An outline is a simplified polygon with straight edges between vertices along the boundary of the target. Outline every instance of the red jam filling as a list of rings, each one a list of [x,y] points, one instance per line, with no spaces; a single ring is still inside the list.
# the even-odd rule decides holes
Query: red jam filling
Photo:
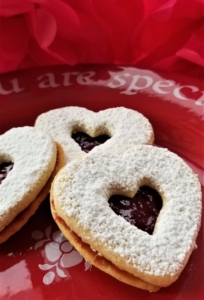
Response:
[[[102,135],[92,138],[94,137],[91,137],[85,133],[81,132],[75,132],[72,134],[72,138],[76,141],[74,142],[78,143],[82,150],[87,153],[92,150],[95,146],[99,146],[101,144],[105,143],[110,137],[106,135]]]
[[[0,184],[1,184],[3,180],[7,177],[8,173],[12,170],[14,164],[10,162],[7,162],[0,164]]]
[[[157,217],[162,207],[162,200],[160,195],[153,189],[147,186],[142,186],[133,198],[129,198],[121,195],[113,195],[108,201],[109,205],[114,212],[118,215],[122,216],[126,220],[138,228],[150,234],[154,233],[153,232]]]

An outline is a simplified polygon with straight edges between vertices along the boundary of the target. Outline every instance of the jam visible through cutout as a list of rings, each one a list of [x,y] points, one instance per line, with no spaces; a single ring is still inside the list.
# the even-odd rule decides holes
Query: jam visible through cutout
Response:
[[[82,150],[87,153],[92,150],[95,146],[99,146],[101,144],[105,143],[110,137],[106,135],[102,135],[92,138],[94,137],[91,137],[85,133],[83,132],[75,132],[72,134],[72,138],[76,141],[74,142],[78,143]]]
[[[157,192],[157,191],[147,186],[142,186],[138,191],[132,199],[128,197],[120,195],[113,195],[108,201],[110,207],[116,214],[121,216],[133,225],[142,230],[150,234],[153,233],[156,220],[162,207],[162,201],[161,197]]]
[[[3,180],[7,177],[8,173],[13,169],[13,166],[14,164],[10,162],[6,162],[1,164],[0,165],[0,184],[1,184]]]

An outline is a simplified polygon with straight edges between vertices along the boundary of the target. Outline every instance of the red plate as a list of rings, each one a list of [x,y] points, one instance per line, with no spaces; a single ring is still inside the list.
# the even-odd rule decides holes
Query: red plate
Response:
[[[203,110],[204,100],[203,83],[201,79],[185,77],[177,74],[161,73],[129,67],[91,66],[79,66],[73,67],[60,66],[56,67],[41,68],[5,74],[0,78],[0,103],[1,107],[0,126],[1,133],[15,126],[33,125],[38,114],[54,108],[72,105],[83,106],[95,111],[109,107],[124,106],[137,110],[145,115],[151,122],[155,131],[155,143],[160,146],[165,147],[181,156],[193,169],[199,176],[204,192],[204,121]],[[203,260],[203,249],[204,245],[203,228],[201,228],[197,241],[198,248],[193,253],[186,267],[177,281],[168,288],[163,288],[157,293],[151,293],[134,288],[118,281],[86,263],[83,259],[63,237],[53,221],[50,213],[48,199],[46,199],[37,212],[23,228],[5,243],[0,246],[0,299],[19,300],[30,299],[69,300],[73,299],[78,300],[85,299],[94,300],[99,299],[116,300],[133,299],[198,300],[204,296],[203,278],[204,274]]]

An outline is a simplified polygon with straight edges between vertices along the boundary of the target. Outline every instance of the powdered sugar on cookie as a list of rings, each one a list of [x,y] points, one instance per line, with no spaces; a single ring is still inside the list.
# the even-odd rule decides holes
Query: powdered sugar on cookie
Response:
[[[7,162],[11,162],[14,163],[13,169],[8,173],[7,178],[2,181],[0,187],[0,232],[6,226],[23,210],[34,200],[46,183],[55,167],[57,153],[55,144],[50,136],[44,132],[32,127],[20,127],[18,128],[14,128],[8,131],[4,134],[0,136],[0,164]]]
[[[63,168],[57,176],[52,187],[52,195],[57,213],[71,229],[95,250],[118,267],[149,283],[161,286],[167,286],[176,280],[185,266],[191,253],[194,249],[201,218],[201,191],[199,182],[196,175],[192,171],[178,156],[165,149],[144,145],[131,148],[120,155],[111,150],[107,152],[105,148],[96,148],[81,161],[73,161]],[[122,194],[133,197],[141,185],[149,185],[158,191],[163,200],[163,206],[158,217],[153,235],[144,232],[133,226],[120,216],[116,215],[110,208],[108,204],[109,197],[114,194]]]
[[[111,137],[110,139],[100,146],[109,149],[113,149],[117,152],[122,152],[132,146],[139,144],[152,144],[154,139],[154,135],[152,127],[148,120],[141,114],[133,110],[122,107],[112,108],[101,111],[96,113],[85,108],[79,107],[66,107],[53,110],[40,115],[36,120],[35,127],[48,132],[53,138],[57,142],[62,145],[66,158],[66,163],[77,157],[85,154],[80,147],[71,137],[73,132],[78,131],[84,132],[93,137],[104,134],[106,134]]]

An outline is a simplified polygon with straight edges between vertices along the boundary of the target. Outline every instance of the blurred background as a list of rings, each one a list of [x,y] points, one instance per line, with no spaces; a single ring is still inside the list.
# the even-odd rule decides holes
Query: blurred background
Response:
[[[81,0],[0,0],[0,73],[32,67],[63,64],[74,65],[81,63],[89,63],[133,65],[138,67],[184,73],[188,75],[202,77],[204,68],[204,0],[198,0]]]

